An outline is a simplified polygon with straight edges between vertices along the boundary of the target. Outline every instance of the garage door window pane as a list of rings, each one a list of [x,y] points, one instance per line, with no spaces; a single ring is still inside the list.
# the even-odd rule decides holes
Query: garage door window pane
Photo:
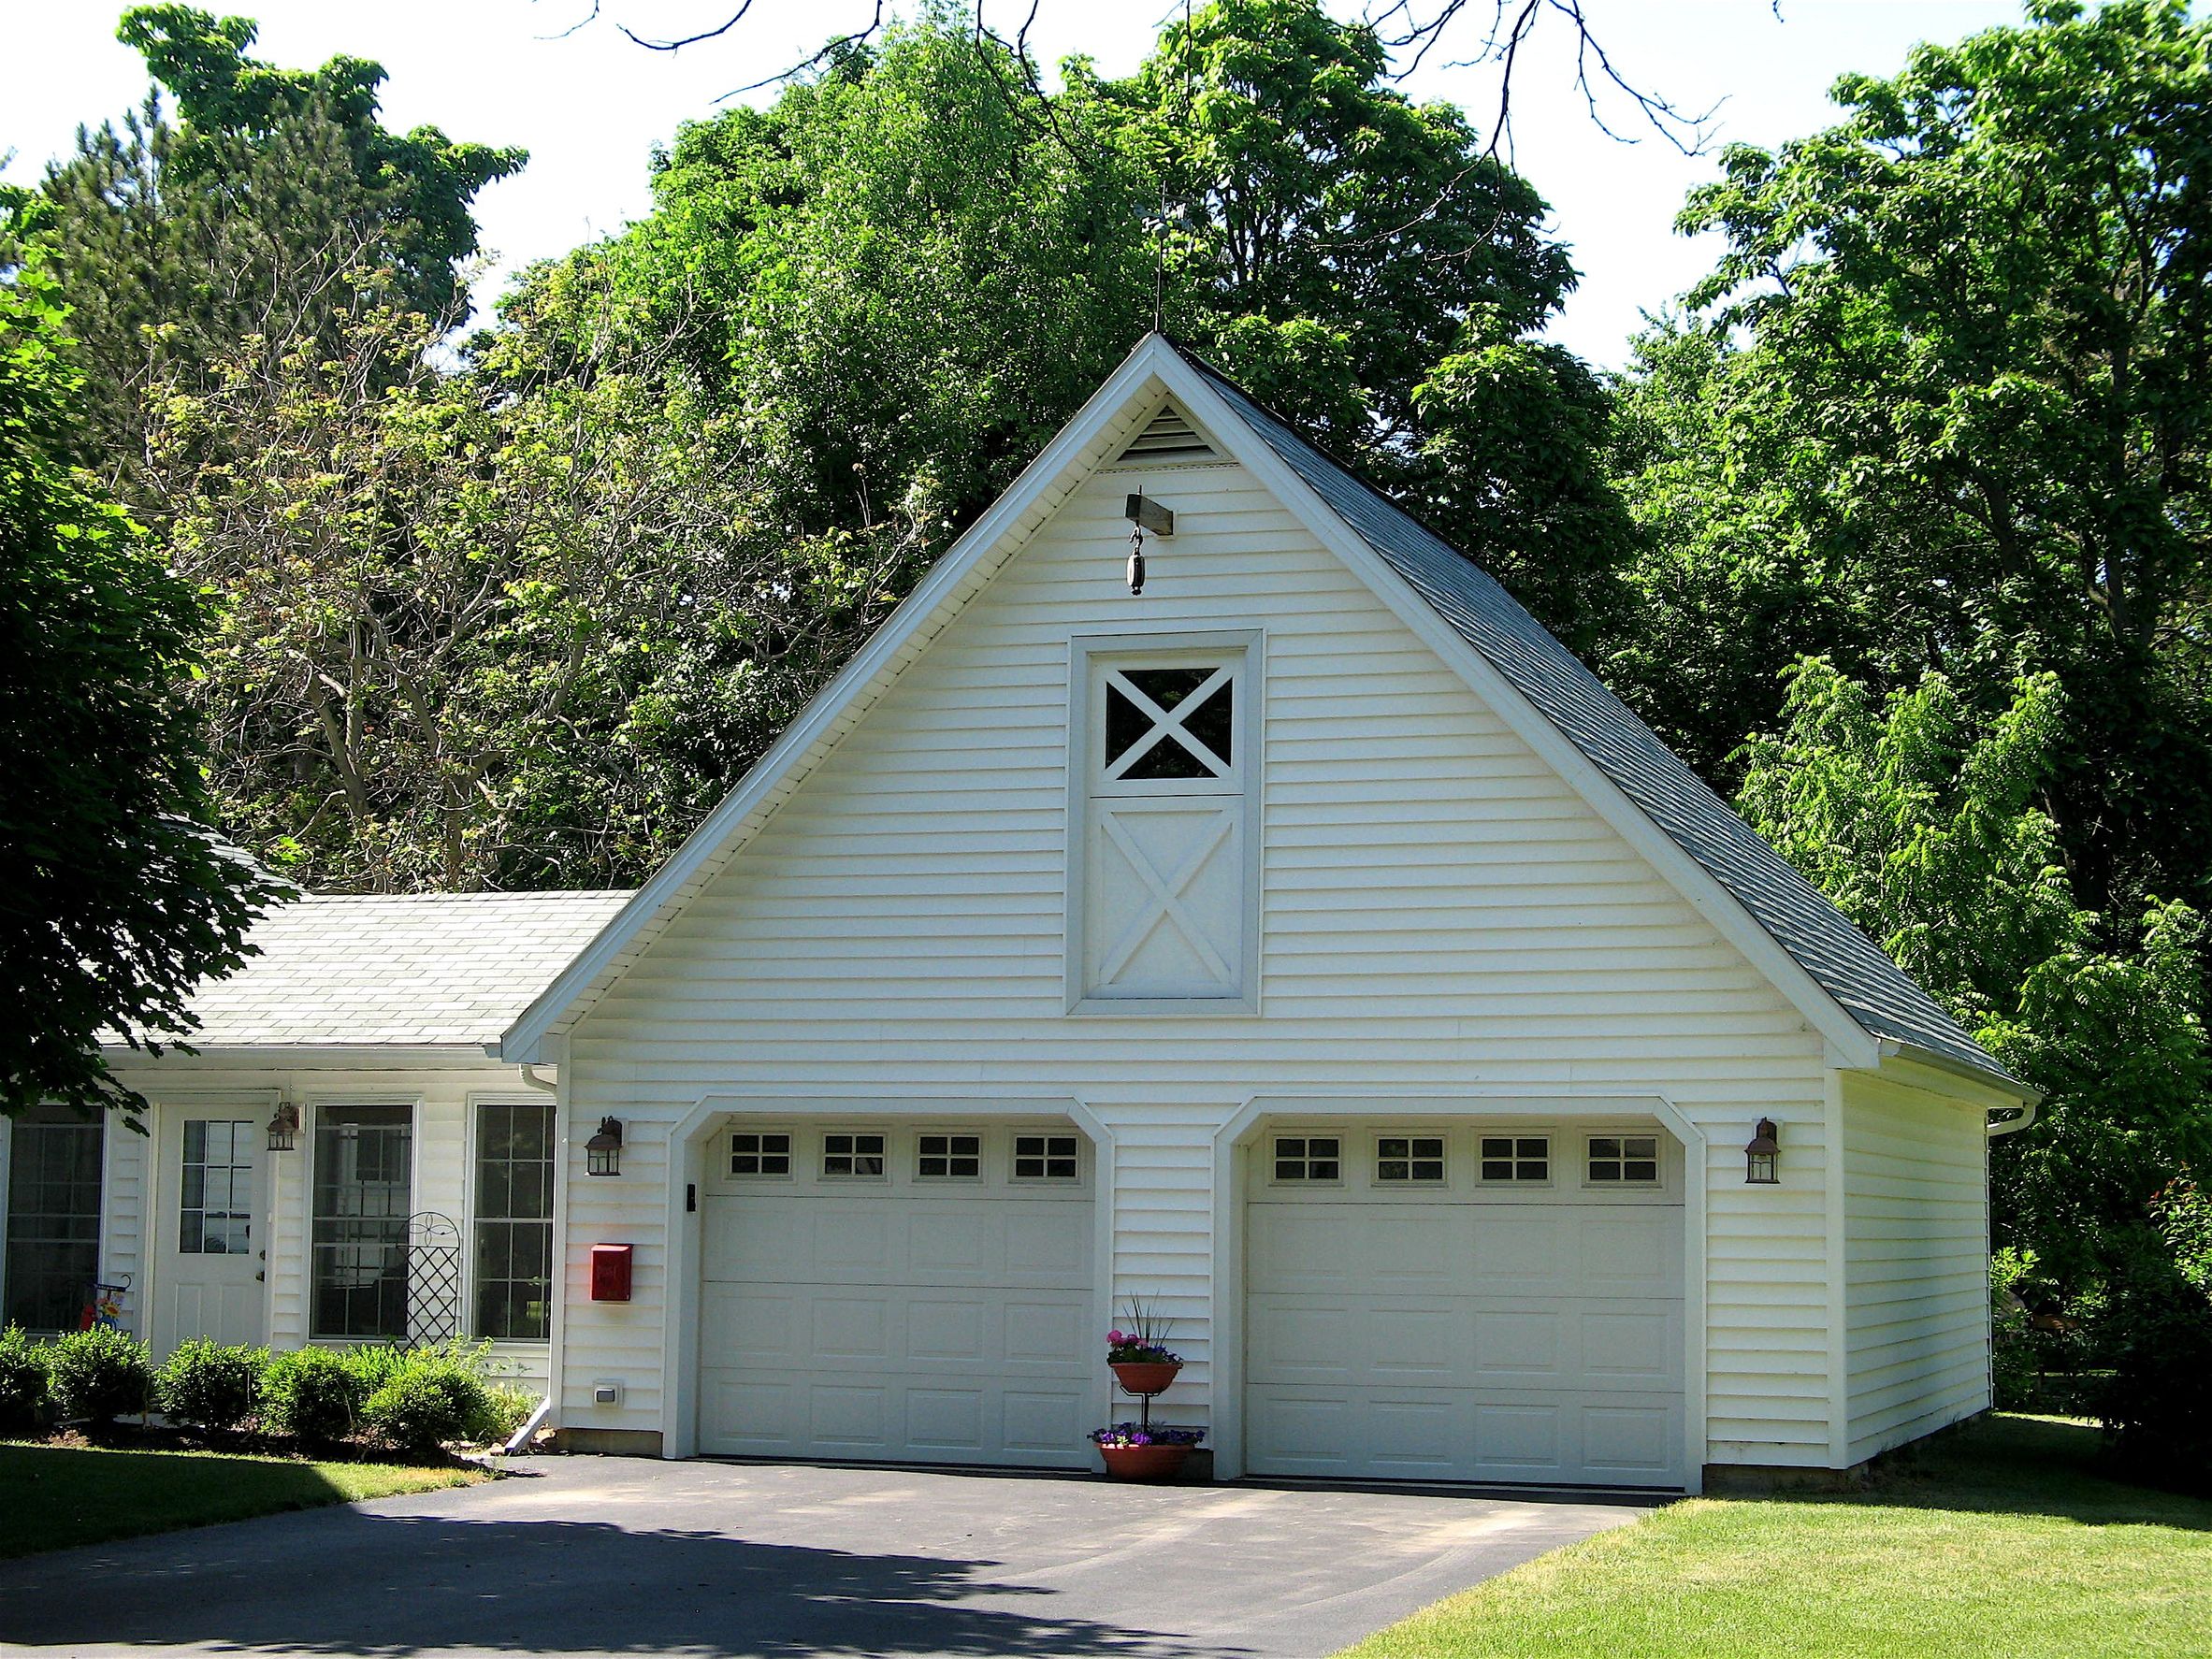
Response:
[[[981,1174],[980,1135],[961,1133],[925,1133],[918,1138],[917,1178],[939,1180],[971,1180],[979,1178]]]
[[[1381,1136],[1377,1142],[1376,1179],[1383,1183],[1441,1184],[1445,1177],[1444,1138],[1440,1136]]]
[[[1023,1134],[1015,1136],[1013,1174],[1017,1180],[1073,1181],[1078,1178],[1078,1156],[1076,1137],[1072,1135],[1042,1134]]]
[[[1654,1185],[1659,1177],[1656,1136],[1628,1135],[1625,1136],[1591,1136],[1588,1153],[1588,1179],[1593,1183],[1614,1185]]]
[[[1483,1136],[1480,1146],[1481,1178],[1486,1182],[1544,1182],[1550,1180],[1548,1136]]]
[[[785,1177],[791,1174],[791,1135],[783,1132],[741,1132],[732,1134],[730,1174],[737,1176]]]
[[[825,1134],[822,1169],[824,1177],[881,1179],[885,1174],[884,1137],[881,1133],[857,1133],[833,1132]]]
[[[1274,1144],[1274,1178],[1279,1182],[1336,1182],[1341,1179],[1341,1139],[1334,1136],[1278,1136]]]

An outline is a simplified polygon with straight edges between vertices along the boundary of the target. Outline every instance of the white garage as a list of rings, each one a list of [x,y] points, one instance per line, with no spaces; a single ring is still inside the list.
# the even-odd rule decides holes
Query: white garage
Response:
[[[1247,1174],[1247,1397],[1250,1471],[1280,1476],[1541,1482],[1680,1489],[1684,1480],[1683,1172],[1677,1144],[1654,1125],[1377,1126],[1338,1122],[1273,1128],[1249,1149]]]
[[[709,1141],[709,1178],[702,1190],[700,1450],[711,1454],[1061,1467],[1088,1464],[1086,1435],[1101,1407],[1103,1330],[1093,1277],[1093,1177],[1090,1143],[1071,1126],[734,1120]]]

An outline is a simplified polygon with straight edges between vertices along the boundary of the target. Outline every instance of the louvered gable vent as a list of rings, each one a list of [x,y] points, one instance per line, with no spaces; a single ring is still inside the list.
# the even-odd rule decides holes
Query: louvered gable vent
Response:
[[[1197,461],[1216,458],[1216,452],[1173,405],[1164,408],[1120,454],[1119,461]]]

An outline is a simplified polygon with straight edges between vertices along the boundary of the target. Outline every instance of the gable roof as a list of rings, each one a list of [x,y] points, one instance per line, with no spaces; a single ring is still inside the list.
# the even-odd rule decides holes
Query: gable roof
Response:
[[[306,896],[275,905],[253,923],[248,940],[261,950],[235,974],[201,985],[190,1003],[202,1024],[185,1038],[197,1050],[351,1046],[450,1047],[481,1051],[544,988],[631,896],[627,890],[383,896]]]
[[[1417,623],[1521,735],[1565,763],[1562,773],[1701,908],[1832,1042],[1851,1038],[1872,1064],[1885,1044],[2018,1091],[2018,1085],[1918,987],[1753,830],[1493,578],[1197,359],[1158,335],[1149,336],[808,707],[691,838],[507,1031],[501,1049],[510,1059],[537,1060],[544,1039],[566,1030],[634,960],[684,902],[718,872],[893,680],[1091,472],[1148,434],[1166,403],[1207,440],[1276,483],[1287,508],[1357,570],[1406,621]]]
[[[2010,1082],[2009,1075],[1931,997],[1730,808],[1613,693],[1489,574],[1295,432],[1205,363],[1184,355],[1264,442],[1291,468],[1465,640],[1484,656],[1655,824],[1729,893],[1868,1033]]]

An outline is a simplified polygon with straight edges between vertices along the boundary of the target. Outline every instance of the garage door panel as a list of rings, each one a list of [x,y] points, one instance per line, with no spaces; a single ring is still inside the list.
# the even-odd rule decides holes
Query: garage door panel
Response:
[[[1255,1474],[1679,1486],[1684,1454],[1681,1207],[1572,1191],[1497,1203],[1462,1197],[1364,1204],[1333,1194],[1298,1203],[1275,1190],[1249,1205],[1246,1330],[1248,1464]]]
[[[1086,1464],[1100,1388],[1091,1264],[1093,1211],[1088,1191],[1036,1192],[1000,1181],[923,1186],[904,1179],[896,1164],[884,1183],[759,1182],[703,1194],[700,1445],[708,1453],[1074,1466]],[[894,1161],[907,1138],[889,1133]]]

